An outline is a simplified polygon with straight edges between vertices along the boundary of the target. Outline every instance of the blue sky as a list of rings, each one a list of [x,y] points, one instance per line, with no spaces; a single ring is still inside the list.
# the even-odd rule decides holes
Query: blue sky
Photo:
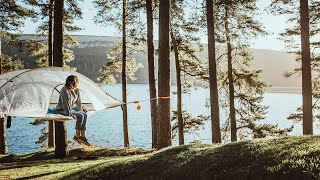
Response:
[[[259,37],[261,38],[251,40],[252,44],[251,47],[258,49],[267,49],[274,50],[285,51],[285,45],[282,41],[277,39],[279,37],[279,33],[283,32],[286,27],[286,17],[269,14],[265,11],[262,11],[262,15],[256,18],[262,22],[266,29],[270,34],[265,37]],[[85,35],[108,36],[121,36],[120,32],[117,32],[115,28],[111,27],[104,27],[100,25],[95,24],[92,19],[97,12],[91,0],[85,0],[82,2],[78,2],[83,11],[83,19],[79,20],[75,22],[79,27],[85,28],[83,30],[75,33],[75,34],[80,35]],[[28,20],[27,19],[25,27],[21,30],[26,34],[31,34],[35,33],[35,29],[37,24]],[[263,9],[269,4],[271,0],[259,0],[257,6]],[[202,37],[206,36],[205,34],[201,34]]]

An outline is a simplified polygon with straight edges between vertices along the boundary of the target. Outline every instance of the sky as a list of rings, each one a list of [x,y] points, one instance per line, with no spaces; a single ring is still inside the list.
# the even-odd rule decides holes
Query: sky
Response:
[[[286,27],[286,17],[282,16],[276,16],[268,13],[263,9],[269,4],[271,0],[259,0],[257,5],[261,10],[262,15],[255,17],[261,21],[269,33],[269,35],[265,37],[260,37],[257,39],[251,39],[251,48],[260,49],[267,49],[272,50],[285,51],[285,43],[278,39],[280,33],[284,31]],[[92,2],[92,0],[83,0],[83,2],[79,2],[80,7],[82,8],[83,14],[83,19],[75,21],[76,25],[77,25],[84,29],[73,34],[78,35],[85,35],[106,36],[116,36],[120,37],[122,35],[113,27],[105,27],[101,25],[96,24],[93,22],[93,18],[97,12],[97,11]],[[26,20],[25,26],[22,30],[24,34],[34,34],[37,24],[29,20]],[[205,37],[207,34],[202,34],[199,36]]]

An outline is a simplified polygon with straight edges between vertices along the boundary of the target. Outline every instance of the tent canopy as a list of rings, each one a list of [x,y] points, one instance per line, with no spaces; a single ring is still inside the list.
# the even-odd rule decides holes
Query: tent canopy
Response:
[[[83,106],[87,108],[90,111],[97,111],[117,106],[122,105],[122,102],[114,98],[105,92],[94,82],[82,74],[61,68],[55,67],[47,67],[49,68],[28,69],[15,71],[4,74],[0,76],[0,112],[3,112],[6,116],[29,117],[33,117],[37,118],[48,117],[47,112],[49,107],[54,107],[58,102],[60,89],[64,86],[66,78],[70,75],[76,75],[79,79],[79,84],[80,94]]]

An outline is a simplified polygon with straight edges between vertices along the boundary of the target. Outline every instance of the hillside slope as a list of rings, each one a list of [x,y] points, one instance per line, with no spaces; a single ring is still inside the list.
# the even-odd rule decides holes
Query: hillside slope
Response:
[[[48,160],[52,156],[52,152],[44,152],[31,154],[19,155],[15,157],[0,157],[0,177],[11,179],[17,178],[24,179],[32,178],[45,179],[151,179],[320,179],[320,136],[302,136],[300,137],[286,137],[270,139],[259,139],[251,141],[245,141],[223,145],[216,145],[194,144],[169,148],[147,154],[122,157],[104,157],[109,155],[99,150],[91,152],[96,155],[100,153],[100,158],[92,160],[81,159],[73,157],[66,160]]]

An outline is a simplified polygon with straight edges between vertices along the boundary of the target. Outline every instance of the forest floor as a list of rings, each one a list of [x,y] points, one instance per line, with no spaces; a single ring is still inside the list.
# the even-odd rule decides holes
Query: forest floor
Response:
[[[148,151],[141,149],[86,149],[84,150],[74,149],[70,151],[69,158],[64,160],[53,159],[53,151],[49,150],[26,154],[16,155],[0,156],[0,179],[107,179],[217,179],[320,179],[320,136],[301,136],[299,137],[285,137],[266,139],[259,139],[218,145],[198,144],[193,144],[167,148],[157,151],[152,150]]]

